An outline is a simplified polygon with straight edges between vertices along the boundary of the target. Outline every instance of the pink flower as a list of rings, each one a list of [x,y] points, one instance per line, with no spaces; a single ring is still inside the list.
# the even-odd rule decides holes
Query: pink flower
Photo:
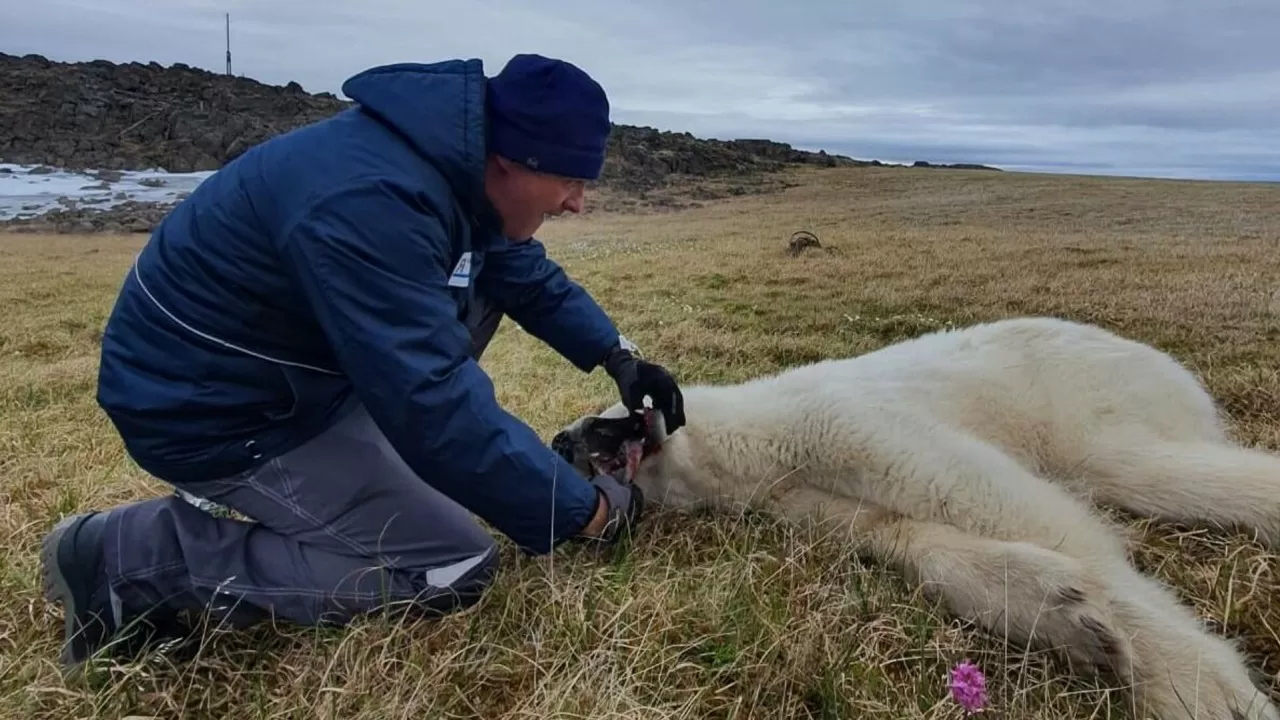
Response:
[[[950,689],[953,697],[966,711],[971,713],[980,711],[985,705],[987,700],[985,682],[985,678],[980,669],[966,659],[950,671]]]

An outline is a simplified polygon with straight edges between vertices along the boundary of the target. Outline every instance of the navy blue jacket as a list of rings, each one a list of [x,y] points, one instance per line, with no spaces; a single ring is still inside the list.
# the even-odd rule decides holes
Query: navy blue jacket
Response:
[[[208,178],[160,224],[129,271],[104,332],[97,399],[141,468],[176,485],[247,473],[269,458],[297,447],[335,423],[339,409],[359,399],[408,464],[425,481],[477,514],[529,552],[544,552],[588,523],[596,506],[596,490],[527,426],[498,405],[491,380],[471,357],[471,340],[463,320],[476,292],[586,373],[595,368],[618,340],[618,330],[592,298],[547,257],[540,242],[508,242],[483,191],[485,77],[478,59],[431,64],[397,64],[367,70],[347,80],[342,91],[358,104],[326,120],[283,134],[249,150]],[[470,269],[450,283],[465,253],[470,253]]]

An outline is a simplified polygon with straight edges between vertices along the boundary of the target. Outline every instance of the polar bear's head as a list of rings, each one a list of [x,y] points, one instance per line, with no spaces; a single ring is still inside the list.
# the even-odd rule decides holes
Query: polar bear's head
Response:
[[[563,428],[552,440],[551,447],[587,478],[607,473],[624,483],[633,483],[641,489],[647,501],[658,505],[679,506],[692,503],[695,499],[683,484],[686,448],[681,431],[670,435],[666,432],[663,414],[648,409],[642,414],[630,413],[622,403],[616,403],[597,414],[583,416]]]

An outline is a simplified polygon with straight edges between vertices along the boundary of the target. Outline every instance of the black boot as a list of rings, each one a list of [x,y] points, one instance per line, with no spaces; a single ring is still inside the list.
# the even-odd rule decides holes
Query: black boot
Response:
[[[71,516],[58,523],[43,540],[40,553],[43,572],[43,586],[46,600],[63,606],[65,631],[61,660],[65,668],[75,668],[107,646],[111,656],[126,656],[138,653],[154,641],[175,635],[176,628],[169,622],[158,625],[155,617],[148,618],[125,607],[113,608],[112,597],[108,586],[103,548],[103,530],[106,514],[97,512]]]

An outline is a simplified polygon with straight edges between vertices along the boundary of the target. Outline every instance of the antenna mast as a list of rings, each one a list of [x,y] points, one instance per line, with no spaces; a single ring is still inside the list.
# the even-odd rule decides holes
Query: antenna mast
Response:
[[[225,14],[226,36],[225,73],[228,77],[232,75],[232,65],[230,45],[229,16],[229,12]]]

